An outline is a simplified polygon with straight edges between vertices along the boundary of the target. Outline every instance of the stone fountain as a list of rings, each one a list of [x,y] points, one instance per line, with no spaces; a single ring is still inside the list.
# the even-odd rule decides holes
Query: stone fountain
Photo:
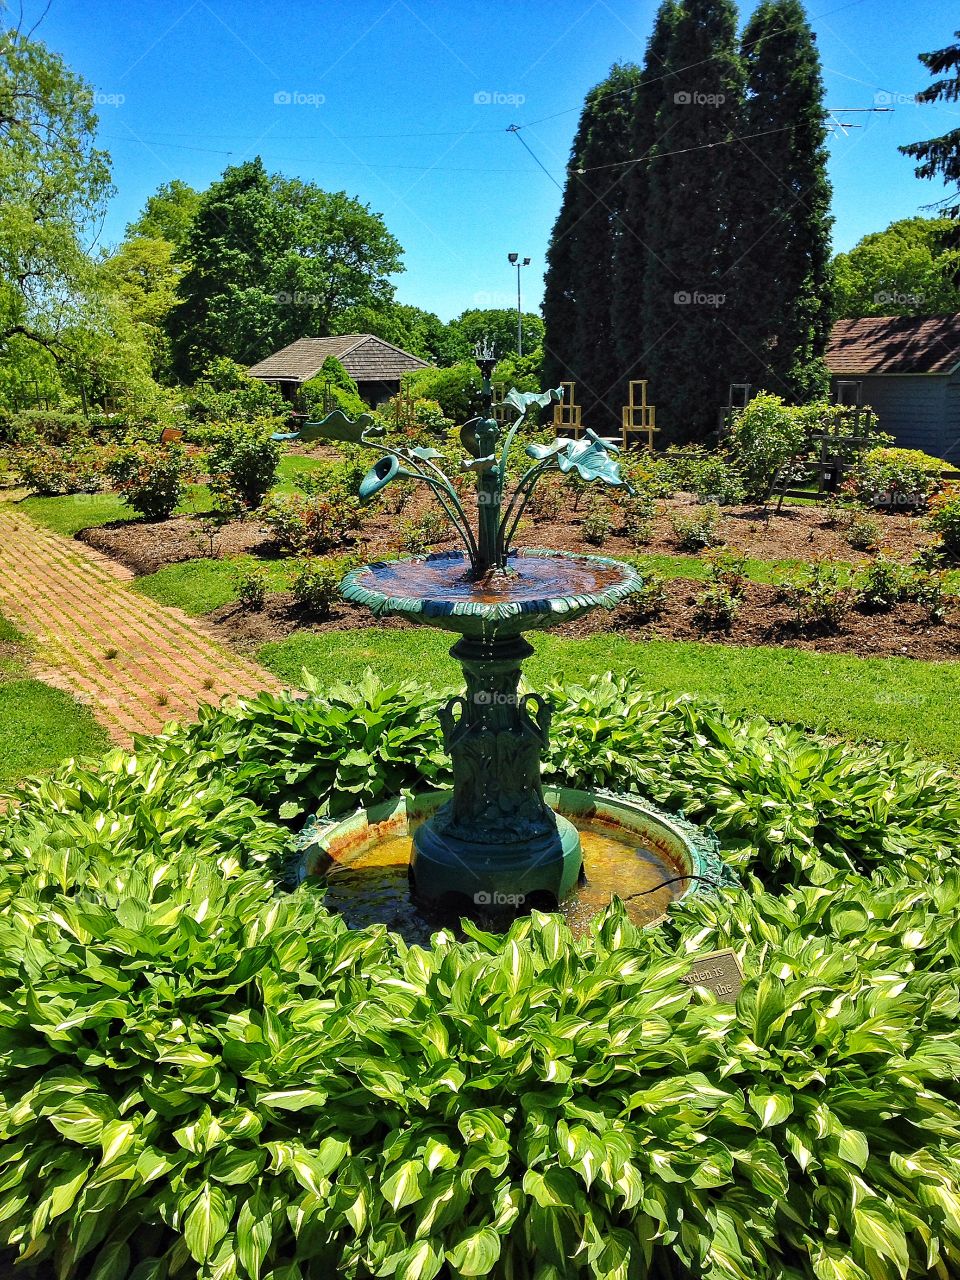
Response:
[[[351,420],[338,410],[304,428],[300,438],[361,444],[383,454],[361,482],[360,500],[369,501],[398,478],[428,485],[463,543],[463,550],[369,564],[348,574],[340,587],[343,596],[380,616],[400,615],[412,622],[451,631],[460,637],[449,652],[462,665],[466,689],[439,712],[444,744],[453,766],[453,792],[424,797],[401,815],[412,835],[408,872],[410,894],[421,906],[466,911],[474,904],[555,909],[585,877],[579,819],[603,809],[611,821],[660,848],[664,866],[684,892],[697,879],[720,875],[713,846],[681,819],[669,819],[633,798],[544,791],[540,762],[550,734],[551,710],[540,694],[519,691],[522,663],[534,650],[523,633],[551,628],[601,606],[611,608],[637,590],[643,580],[632,566],[607,557],[512,547],[521,519],[538,482],[552,472],[614,487],[624,486],[615,444],[588,430],[581,439],[557,438],[551,444],[527,444],[529,464],[508,493],[507,462],[519,432],[561,396],[559,390],[538,394],[509,391],[503,403],[516,417],[507,427],[494,417],[491,381],[494,356],[486,347],[476,353],[482,379],[482,412],[461,428],[462,472],[475,478],[476,514],[473,522],[436,448],[391,446],[371,414]],[[362,815],[330,832],[310,832],[306,843],[329,851],[391,831],[398,809]]]

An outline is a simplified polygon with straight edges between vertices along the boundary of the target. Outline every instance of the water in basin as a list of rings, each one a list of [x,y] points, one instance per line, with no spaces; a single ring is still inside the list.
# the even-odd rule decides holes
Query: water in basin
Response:
[[[681,869],[661,853],[638,843],[637,835],[598,820],[574,821],[581,835],[586,881],[561,904],[560,911],[576,937],[584,935],[593,916],[606,907],[616,893],[624,900],[628,914],[638,925],[647,925],[662,917],[670,903],[689,887],[690,882]],[[408,943],[426,945],[436,929],[457,923],[425,912],[410,900],[406,873],[411,851],[411,835],[371,832],[370,841],[355,847],[328,868],[325,877],[325,905],[355,928],[379,923],[400,934]],[[496,927],[496,917],[479,906],[476,918],[486,927]]]

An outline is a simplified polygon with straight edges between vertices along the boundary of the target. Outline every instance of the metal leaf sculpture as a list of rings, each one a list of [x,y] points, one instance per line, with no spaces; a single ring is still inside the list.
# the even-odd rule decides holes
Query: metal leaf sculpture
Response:
[[[461,470],[476,475],[478,527],[474,530],[457,490],[438,462],[445,454],[433,447],[391,447],[380,438],[386,433],[373,415],[365,413],[353,421],[339,409],[317,422],[308,423],[293,437],[302,440],[327,439],[377,448],[383,455],[365,475],[358,495],[366,503],[396,479],[409,479],[428,484],[466,547],[474,577],[483,577],[492,570],[509,571],[508,559],[516,529],[536,484],[550,469],[565,474],[575,473],[583,480],[628,488],[616,462],[617,446],[588,430],[582,440],[557,438],[549,445],[529,444],[525,452],[535,462],[519,479],[508,502],[504,504],[508,452],[519,429],[549,405],[562,400],[559,387],[539,394],[511,389],[502,401],[519,415],[505,430],[492,415],[492,393],[489,370],[483,369],[484,412],[462,425],[459,438],[469,457],[460,460]]]

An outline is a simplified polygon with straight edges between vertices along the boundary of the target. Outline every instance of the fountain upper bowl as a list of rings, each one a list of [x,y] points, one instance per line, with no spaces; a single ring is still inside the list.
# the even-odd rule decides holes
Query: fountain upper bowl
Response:
[[[501,637],[557,626],[600,606],[611,609],[642,586],[642,577],[631,565],[612,558],[553,550],[521,549],[508,555],[508,573],[477,581],[470,577],[470,561],[464,552],[446,552],[368,564],[347,574],[340,587],[344,599],[369,607],[376,616],[401,615],[413,622],[469,635],[486,635],[493,629]]]

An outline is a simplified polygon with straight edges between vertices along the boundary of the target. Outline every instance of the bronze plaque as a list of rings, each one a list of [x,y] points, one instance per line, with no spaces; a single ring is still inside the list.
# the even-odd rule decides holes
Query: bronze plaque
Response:
[[[734,1003],[742,988],[744,975],[737,953],[730,948],[705,955],[695,957],[690,970],[681,980],[688,985],[705,987],[714,993],[718,1000]]]

